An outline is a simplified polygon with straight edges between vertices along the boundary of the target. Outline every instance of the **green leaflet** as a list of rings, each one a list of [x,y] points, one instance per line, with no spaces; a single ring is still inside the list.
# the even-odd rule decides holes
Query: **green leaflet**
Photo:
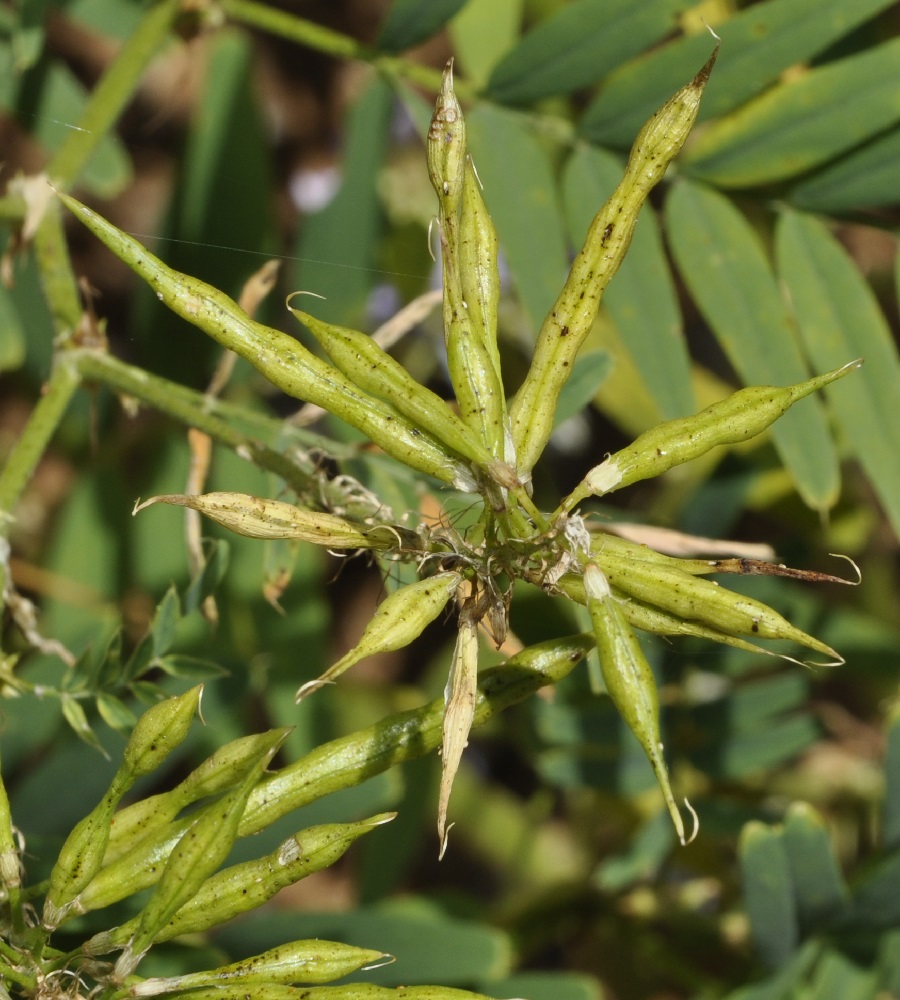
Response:
[[[778,266],[808,355],[816,366],[829,364],[837,355],[862,356],[866,363],[854,378],[827,390],[830,408],[842,429],[847,442],[863,466],[896,532],[900,534],[900,455],[896,439],[898,387],[900,383],[900,360],[887,323],[871,290],[848,255],[822,223],[811,217],[788,211],[780,213],[776,233],[776,251]]]
[[[413,46],[435,34],[447,21],[451,19],[464,4],[466,0],[393,0],[381,27],[377,41],[377,47],[384,52],[400,52]]]
[[[713,25],[727,53],[707,88],[699,121],[726,114],[776,81],[783,71],[809,59],[889,5],[890,0],[858,0],[851,5],[844,0],[765,0],[736,11],[730,17]],[[703,57],[709,43],[706,31],[683,36],[641,55],[611,73],[581,119],[580,132],[591,141],[625,149],[647,115],[674,90]]]
[[[900,157],[900,129],[896,128],[878,136],[863,146],[855,149],[796,184],[789,193],[789,200],[794,206],[812,211],[835,213],[866,207],[872,208],[895,203],[897,196],[896,166]]]
[[[676,263],[692,295],[733,366],[746,384],[775,384],[787,380],[799,382],[808,376],[808,369],[798,344],[795,329],[759,239],[744,216],[723,196],[701,185],[683,181],[670,189],[665,208],[667,235]],[[815,509],[826,509],[835,503],[839,489],[839,470],[835,451],[821,402],[811,401],[780,420],[772,429],[772,438],[804,501]],[[840,362],[843,365],[857,356],[852,354]]]
[[[627,0],[578,0],[560,8],[527,33],[519,42],[494,68],[486,88],[490,97],[502,104],[524,104],[550,95],[566,93],[597,81],[617,66],[671,31],[675,26],[675,15],[687,5],[677,0],[642,0],[641,4]]]
[[[730,116],[710,126],[685,156],[684,169],[692,175],[724,187],[745,187],[781,180],[806,171],[857,145],[900,121],[900,102],[896,82],[896,69],[900,53],[900,39],[895,38],[867,51],[818,68],[774,88]]]

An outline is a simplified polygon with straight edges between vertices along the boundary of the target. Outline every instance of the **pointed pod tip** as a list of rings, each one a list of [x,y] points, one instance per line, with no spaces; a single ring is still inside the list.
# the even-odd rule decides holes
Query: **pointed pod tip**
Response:
[[[298,704],[307,697],[327,684],[335,682],[318,678],[311,681],[307,682],[300,686],[295,695],[295,704]]]
[[[445,829],[443,820],[438,823],[438,830],[440,841],[440,845],[438,857],[439,861],[443,860],[448,844],[449,835],[450,831],[455,824],[451,823]]]
[[[138,513],[146,508],[159,502],[166,502],[166,498],[162,496],[155,496],[143,501],[139,498],[136,499],[132,512],[132,516],[136,516]]]
[[[702,90],[706,85],[710,77],[718,56],[721,45],[721,40],[710,27],[710,32],[717,41],[715,46],[710,56],[704,65],[700,69],[691,83],[691,86]]]
[[[695,840],[699,832],[700,827],[698,814],[686,797],[683,800],[685,806],[692,818],[693,824],[690,836],[686,839],[682,835],[680,841],[682,846],[687,846]]]

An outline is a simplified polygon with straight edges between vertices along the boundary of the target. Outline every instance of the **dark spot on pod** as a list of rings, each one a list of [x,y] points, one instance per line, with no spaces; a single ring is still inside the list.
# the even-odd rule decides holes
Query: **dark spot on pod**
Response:
[[[569,326],[563,325],[560,331],[560,336],[563,337],[567,336],[570,331]]]
[[[759,631],[759,627],[758,622],[753,622],[752,627],[751,625],[751,630],[753,633],[757,633]]]
[[[605,245],[610,238],[614,230],[614,224],[610,223],[605,227],[602,239],[602,245]]]

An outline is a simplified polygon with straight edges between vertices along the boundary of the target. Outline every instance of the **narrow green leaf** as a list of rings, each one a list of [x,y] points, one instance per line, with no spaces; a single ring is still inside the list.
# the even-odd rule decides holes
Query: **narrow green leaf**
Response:
[[[882,838],[885,849],[894,849],[900,846],[900,706],[895,706],[890,719],[887,732],[885,762],[885,798],[883,808]]]
[[[377,47],[383,51],[393,53],[405,50],[432,36],[461,9],[466,0],[394,0],[384,20],[377,41]]]
[[[81,703],[70,696],[64,696],[61,701],[61,707],[64,718],[81,740],[102,753],[106,754],[88,721]]]
[[[817,965],[810,989],[810,995],[817,1000],[875,1000],[884,994],[879,988],[879,975],[876,969],[863,967],[837,950],[830,950],[824,954],[821,962]]]
[[[870,50],[811,71],[770,91],[727,118],[711,126],[687,152],[683,160],[686,172],[722,186],[743,187],[784,179],[810,169],[862,142],[900,120],[900,88],[897,84],[897,67],[900,56],[900,39],[895,38]]]
[[[375,245],[381,228],[381,211],[376,190],[376,183],[386,145],[393,99],[390,87],[382,79],[375,79],[358,98],[348,117],[345,127],[341,186],[334,199],[319,211],[307,217],[300,228],[295,254],[301,261],[292,278],[293,287],[311,290],[325,298],[316,308],[317,315],[324,321],[360,327],[368,297],[374,283]]]
[[[799,920],[806,931],[815,930],[833,921],[847,908],[849,893],[832,850],[827,830],[821,817],[809,804],[797,802],[790,808],[784,827],[784,845],[790,865]]]
[[[705,92],[698,120],[709,119],[729,112],[774,82],[786,68],[807,60],[887,6],[892,0],[859,0],[851,5],[844,0],[770,0],[749,6],[714,27],[722,39],[723,54]],[[581,133],[592,140],[619,147],[627,146],[648,115],[692,74],[708,53],[710,41],[706,31],[677,39],[664,47],[641,55],[612,74],[580,121]]]
[[[829,359],[863,357],[866,364],[851,377],[825,390],[832,410],[879,497],[896,532],[900,536],[900,453],[896,445],[897,402],[900,397],[900,361],[887,323],[872,292],[847,254],[821,222],[799,213],[783,211],[778,221],[776,236],[776,256],[809,358],[817,368],[830,363]]]
[[[14,303],[8,291],[0,286],[0,372],[14,370],[20,367],[25,359],[25,339],[23,329]]]
[[[87,95],[83,86],[66,66],[55,60],[49,65],[43,81],[43,88],[29,123],[33,135],[49,149],[57,149],[65,136],[67,127],[78,122],[87,102]],[[130,183],[132,176],[130,159],[122,143],[114,133],[108,133],[100,140],[79,177],[79,182],[95,195],[105,198],[115,197]]]
[[[188,614],[198,609],[204,600],[214,592],[223,578],[228,567],[229,555],[229,544],[225,539],[210,541],[210,547],[206,552],[206,560],[200,572],[191,582],[183,596],[184,606],[184,613]]]
[[[271,189],[271,171],[266,152],[268,147],[261,125],[261,118],[250,82],[252,70],[252,45],[249,36],[232,29],[216,33],[210,40],[209,64],[197,111],[184,156],[181,181],[173,211],[174,230],[166,234],[181,240],[170,247],[173,265],[196,276],[210,279],[234,297],[256,263],[249,263],[245,255],[221,250],[224,246],[263,251],[271,227],[267,192]]]
[[[795,757],[821,738],[821,732],[815,721],[805,713],[773,720],[763,727],[745,733],[728,731],[720,739],[691,756],[693,762],[702,772],[727,781],[739,781],[751,775],[759,775],[773,769]]]
[[[795,952],[798,940],[798,928],[789,863],[781,834],[754,820],[743,828],[739,845],[739,853],[744,892],[745,907],[751,923],[751,932],[761,959],[768,968],[776,968],[787,962]]]
[[[535,330],[539,328],[565,280],[568,266],[565,236],[555,196],[556,186],[549,159],[533,131],[516,114],[484,104],[473,109],[467,117],[468,145],[484,188],[484,198],[494,222],[520,297]]]
[[[527,997],[531,1000],[603,1000],[605,993],[593,977],[580,973],[566,972],[520,972],[506,978],[483,983],[482,987],[496,997]]]
[[[506,104],[522,104],[551,95],[565,93],[597,81],[612,69],[674,29],[676,14],[689,5],[678,0],[645,0],[637,5],[629,0],[576,0],[538,24],[496,67],[488,83],[487,92],[493,98]]]
[[[122,732],[129,732],[135,724],[136,718],[133,712],[118,698],[108,693],[100,692],[97,696],[96,701],[98,712],[107,725]]]
[[[522,12],[523,0],[469,0],[449,25],[450,32],[457,60],[466,78],[478,87],[484,86],[491,71],[498,61],[514,44],[518,35]]]
[[[677,297],[663,248],[657,219],[650,205],[644,204],[628,254],[604,294],[604,302],[621,334],[625,347],[655,400],[662,418],[671,419],[693,413],[696,408],[691,380],[690,361],[684,337]],[[602,150],[582,146],[568,159],[562,181],[562,189],[570,239],[575,247],[580,245],[596,211],[614,191],[622,176],[622,165],[616,157]]]
[[[898,196],[897,166],[900,161],[900,129],[894,129],[830,164],[793,187],[789,195],[789,201],[798,207],[823,212],[839,212],[862,207],[876,207],[896,203]]]
[[[620,892],[640,880],[644,880],[653,876],[671,851],[675,843],[673,828],[666,813],[661,810],[644,823],[635,833],[627,850],[621,854],[604,859],[593,873],[591,880],[602,892]]]
[[[808,375],[793,326],[760,241],[743,215],[724,197],[698,184],[682,181],[671,190],[666,204],[666,223],[669,242],[680,271],[695,300],[735,369],[747,384],[774,385],[803,381]],[[821,402],[813,397],[799,404],[772,426],[771,435],[805,502],[816,509],[826,509],[835,502],[839,489],[838,463]],[[840,364],[854,359],[853,353]]]

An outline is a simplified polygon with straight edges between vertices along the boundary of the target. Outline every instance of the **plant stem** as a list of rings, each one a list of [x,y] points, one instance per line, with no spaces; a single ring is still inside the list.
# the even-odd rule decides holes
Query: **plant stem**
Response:
[[[396,56],[386,55],[348,36],[328,28],[250,0],[222,0],[221,5],[227,16],[246,25],[252,26],[296,42],[337,58],[365,61],[391,76],[403,78],[420,85],[435,93],[440,92],[442,72]],[[456,90],[460,98],[470,100],[476,96],[474,90],[463,81],[457,81]]]
[[[4,544],[12,519],[12,510],[58,426],[63,414],[80,382],[79,374],[67,355],[63,353],[58,360],[42,396],[0,473],[0,539]],[[6,588],[7,560],[0,557],[0,611],[3,606],[3,597]]]
[[[56,198],[52,200],[35,234],[34,243],[41,283],[59,341],[64,344],[70,342],[82,316],[82,308],[79,290],[71,264],[62,223],[60,207]]]
[[[223,420],[208,412],[207,397],[127,364],[103,352],[85,349],[72,351],[71,356],[84,379],[95,379],[121,392],[134,397],[173,417],[187,426],[194,427],[251,460],[258,466],[278,475],[298,493],[308,493],[314,478],[312,463],[305,469],[290,457],[271,448],[260,441],[239,431]]]
[[[74,183],[97,146],[110,130],[133,95],[147,65],[163,44],[182,6],[180,0],[162,0],[152,5],[135,32],[124,44],[92,94],[78,123],[78,129],[69,130],[66,139],[56,152],[46,170],[56,186],[67,189]]]
[[[17,441],[6,463],[0,472],[0,536],[6,535],[12,509],[55,431],[66,408],[80,381],[79,373],[68,354],[63,352],[59,357],[42,395],[24,431]]]

